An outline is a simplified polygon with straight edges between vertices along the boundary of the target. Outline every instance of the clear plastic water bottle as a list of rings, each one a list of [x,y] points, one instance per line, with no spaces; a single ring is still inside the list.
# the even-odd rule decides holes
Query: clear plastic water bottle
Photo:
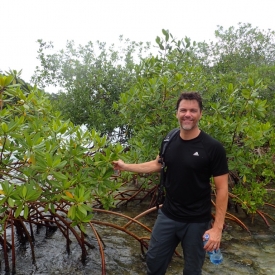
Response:
[[[208,251],[207,253],[209,256],[210,260],[213,264],[218,265],[221,263],[222,263],[223,259],[222,253],[221,253],[220,249],[216,249],[218,250]],[[209,239],[209,234],[207,234],[204,236],[205,242],[204,240],[204,245],[206,244]]]
[[[206,234],[204,237],[204,243],[203,241],[204,247],[208,241],[210,236],[208,235],[210,234]],[[208,256],[209,255],[213,254],[213,251],[207,251]]]

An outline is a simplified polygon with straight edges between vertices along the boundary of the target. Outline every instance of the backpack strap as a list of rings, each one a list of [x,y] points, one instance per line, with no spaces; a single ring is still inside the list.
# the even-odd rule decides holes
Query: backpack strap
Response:
[[[158,162],[162,164],[160,176],[160,182],[158,186],[158,193],[156,203],[157,210],[158,209],[160,204],[163,203],[164,199],[164,191],[165,173],[165,167],[164,154],[167,147],[167,146],[180,130],[179,128],[175,128],[169,132],[162,142],[161,148],[160,155]]]
[[[167,135],[162,142],[160,154],[160,158],[159,158],[158,162],[162,164],[163,168],[165,167],[164,158],[164,154],[168,144],[169,144],[169,143],[173,138],[180,130],[179,128],[174,128],[176,129],[171,130]]]

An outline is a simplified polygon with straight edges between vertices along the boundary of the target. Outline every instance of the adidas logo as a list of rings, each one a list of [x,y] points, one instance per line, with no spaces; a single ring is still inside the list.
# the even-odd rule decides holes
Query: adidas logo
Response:
[[[197,156],[199,156],[199,154],[200,153],[196,152],[192,155]]]

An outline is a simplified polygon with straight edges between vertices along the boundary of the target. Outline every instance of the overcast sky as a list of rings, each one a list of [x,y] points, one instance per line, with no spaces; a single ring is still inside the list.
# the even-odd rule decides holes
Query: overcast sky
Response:
[[[64,48],[67,40],[74,40],[76,44],[85,44],[89,41],[99,41],[116,44],[120,35],[135,41],[154,41],[157,35],[161,36],[161,29],[167,29],[176,37],[180,39],[186,36],[197,41],[208,41],[214,39],[214,32],[219,24],[224,27],[237,26],[238,22],[251,23],[253,27],[275,30],[274,12],[275,8],[275,0],[154,0],[22,0],[0,0],[1,8],[0,24],[1,28],[0,51],[0,70],[5,71],[9,69],[23,70],[22,77],[25,81],[29,81],[38,63],[37,56],[38,44],[36,40],[53,41],[56,50]]]

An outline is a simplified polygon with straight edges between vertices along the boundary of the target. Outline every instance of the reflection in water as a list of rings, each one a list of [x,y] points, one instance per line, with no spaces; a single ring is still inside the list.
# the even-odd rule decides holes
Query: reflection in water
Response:
[[[227,221],[227,225],[223,237],[221,248],[224,258],[223,264],[216,266],[210,263],[207,257],[203,269],[203,275],[213,274],[222,275],[242,275],[252,274],[259,275],[264,274],[269,275],[275,275],[275,228],[274,223],[269,230],[261,220],[255,219],[253,226],[248,218],[245,222],[251,230],[251,235],[234,223]],[[32,274],[37,275],[69,274],[78,275],[101,275],[101,266],[99,250],[97,248],[88,250],[89,255],[87,259],[87,263],[83,266],[80,258],[81,252],[77,243],[73,242],[71,246],[71,255],[66,254],[66,244],[63,236],[58,231],[50,238],[45,238],[45,231],[41,230],[40,234],[36,236],[35,248],[36,258],[36,265],[32,265],[31,260],[31,252],[29,248],[18,248],[16,263],[17,275],[28,275]],[[96,226],[105,244],[105,251],[107,271],[107,275],[142,275],[146,274],[145,262],[142,258],[139,243],[128,235],[110,228]],[[182,267],[183,261],[180,257],[174,256],[170,265],[167,271],[167,275],[177,275],[182,274]],[[120,209],[122,213],[133,216],[145,210],[140,207],[135,206],[134,208]],[[141,220],[145,224],[152,227],[157,213],[152,213]],[[90,242],[97,246],[96,240],[92,238],[93,234],[87,226],[87,233]],[[149,235],[145,232],[139,232],[140,228],[135,228],[133,225],[132,230],[140,236],[144,234]],[[1,254],[1,275],[4,274],[4,267],[3,258]],[[120,217],[109,217],[114,222],[120,223]],[[182,254],[180,246],[177,251]],[[98,213],[96,219],[100,218]],[[109,219],[103,216],[102,219]]]

